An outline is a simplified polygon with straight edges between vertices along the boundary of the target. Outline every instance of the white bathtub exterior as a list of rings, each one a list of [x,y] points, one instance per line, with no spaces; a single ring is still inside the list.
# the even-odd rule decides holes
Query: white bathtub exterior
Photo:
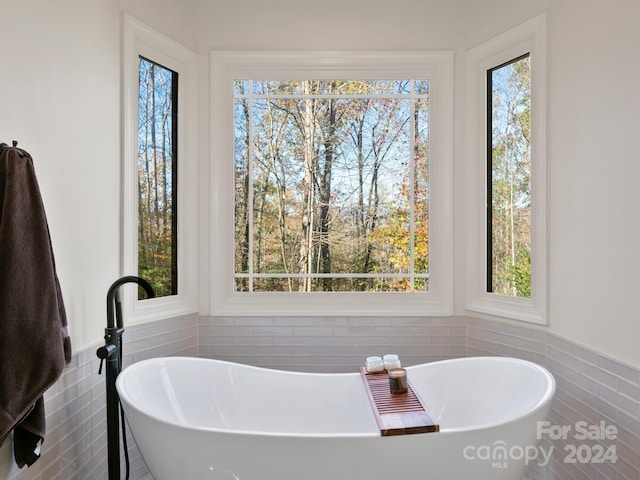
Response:
[[[408,367],[408,375],[414,387],[425,401],[432,416],[440,426],[440,432],[390,437],[381,437],[359,373],[341,374],[317,374],[279,371],[213,360],[181,357],[169,357],[142,361],[127,368],[119,376],[117,386],[125,413],[139,448],[155,480],[246,480],[447,479],[521,479],[527,465],[547,462],[549,453],[538,445],[537,422],[546,419],[555,389],[555,381],[546,369],[528,361],[501,357],[479,357],[455,359]]]

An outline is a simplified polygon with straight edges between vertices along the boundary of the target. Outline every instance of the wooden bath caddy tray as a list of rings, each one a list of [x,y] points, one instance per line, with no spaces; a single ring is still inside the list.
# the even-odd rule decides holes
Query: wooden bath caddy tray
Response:
[[[408,380],[408,392],[404,394],[391,394],[387,372],[367,373],[364,367],[360,367],[360,372],[382,436],[389,436],[420,433],[439,432],[439,425],[435,424],[418,395],[412,387],[410,380]]]

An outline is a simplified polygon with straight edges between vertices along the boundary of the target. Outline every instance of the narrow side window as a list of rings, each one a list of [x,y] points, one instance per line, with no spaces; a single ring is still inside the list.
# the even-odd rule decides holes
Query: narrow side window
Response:
[[[467,144],[469,200],[467,218],[469,234],[467,273],[467,310],[540,324],[548,323],[547,183],[546,104],[546,15],[542,14],[475,47],[467,52],[468,103]]]
[[[487,250],[487,291],[504,295],[527,298],[531,297],[531,123],[530,56],[529,53],[487,71]]]
[[[178,263],[177,236],[177,164],[178,140],[177,109],[178,73],[141,56],[139,62],[138,145],[138,275],[148,280],[154,288],[157,296],[177,295],[178,290],[177,267]]]
[[[132,287],[124,292],[123,310],[130,322],[150,321],[197,312],[198,264],[198,150],[197,54],[125,14],[123,34],[123,149],[122,256],[121,275],[139,275],[150,282],[156,293],[156,299],[147,299]]]

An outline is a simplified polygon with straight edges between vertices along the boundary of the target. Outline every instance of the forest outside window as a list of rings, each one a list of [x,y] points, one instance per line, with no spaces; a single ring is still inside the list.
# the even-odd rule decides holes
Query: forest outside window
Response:
[[[138,141],[138,275],[146,279],[153,287],[157,297],[176,295],[178,290],[177,267],[178,263],[177,234],[177,171],[178,133],[177,129],[178,107],[178,73],[140,56],[139,64]],[[140,292],[141,298],[145,298],[144,292]]]
[[[429,291],[429,81],[417,80],[327,81],[305,80],[283,81],[238,81],[234,83],[235,179],[235,283],[237,291],[250,292],[280,291],[293,292],[337,291],[344,292]]]
[[[474,48],[467,52],[468,106],[469,209],[468,220],[470,235],[475,241],[469,244],[467,309],[473,311],[541,324],[548,323],[547,186],[546,127],[546,16],[542,14]]]
[[[215,315],[355,315],[446,315],[452,313],[452,159],[453,61],[451,52],[212,52],[212,230],[211,312]]]
[[[123,251],[122,274],[139,276],[150,282],[156,293],[156,298],[148,299],[132,285],[124,290],[123,309],[131,322],[153,320],[197,312],[197,175],[198,167],[197,144],[197,55],[129,16],[125,14],[123,33],[123,109]]]
[[[529,53],[487,71],[487,282],[487,292],[526,298],[531,296],[531,126],[530,55]]]

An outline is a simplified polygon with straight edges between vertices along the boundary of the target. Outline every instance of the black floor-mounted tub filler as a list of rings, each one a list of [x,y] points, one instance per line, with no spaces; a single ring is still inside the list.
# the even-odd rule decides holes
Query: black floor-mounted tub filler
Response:
[[[124,416],[121,410],[116,387],[116,379],[122,368],[122,335],[124,331],[122,315],[122,307],[119,292],[121,286],[128,283],[136,283],[144,289],[148,298],[155,298],[155,293],[150,284],[142,278],[134,276],[124,276],[115,281],[110,287],[107,294],[107,326],[105,330],[105,345],[98,348],[96,354],[101,361],[98,374],[101,374],[103,363],[106,359],[106,398],[108,457],[108,480],[120,480],[120,455],[119,426],[121,421],[123,426],[123,439],[126,462],[126,478],[129,479],[129,466],[124,428]]]

